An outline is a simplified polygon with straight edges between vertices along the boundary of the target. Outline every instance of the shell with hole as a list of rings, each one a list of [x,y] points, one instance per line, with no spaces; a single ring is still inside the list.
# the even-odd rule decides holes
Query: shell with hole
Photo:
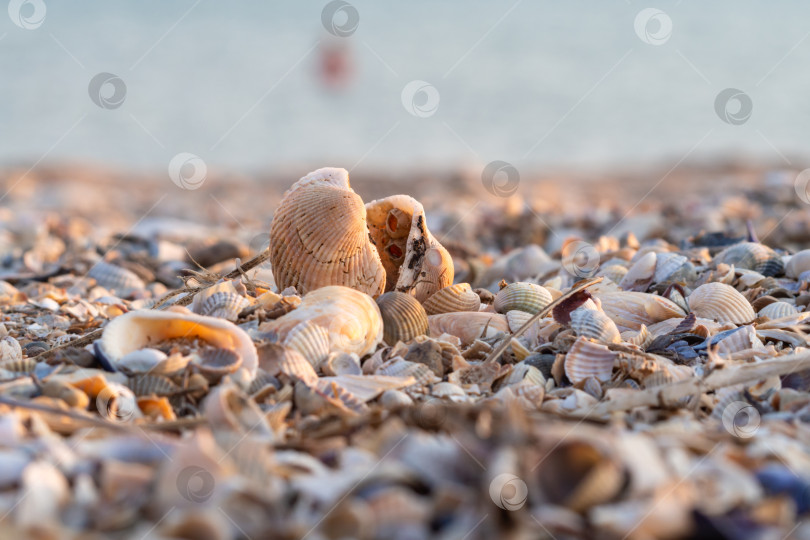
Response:
[[[747,269],[755,271],[765,276],[775,276],[783,273],[785,269],[781,256],[772,249],[762,244],[754,242],[743,242],[730,246],[715,256],[714,263],[716,265],[723,263],[729,265],[733,265],[737,268]]]
[[[350,287],[374,296],[384,291],[385,272],[376,248],[369,238],[364,201],[350,188],[347,170],[338,168],[323,168],[312,172],[295,183],[285,194],[273,218],[270,233],[271,265],[279,291],[293,285],[302,295],[324,286],[337,285]]]
[[[436,292],[422,303],[428,315],[432,315],[442,313],[468,311],[475,312],[479,310],[481,302],[479,295],[472,291],[471,286],[467,283],[458,283],[444,288]]]
[[[428,319],[424,307],[411,295],[396,291],[390,291],[378,297],[376,301],[381,313],[384,329],[384,341],[393,346],[399,341],[406,342],[420,335],[428,334]]]
[[[427,228],[425,212],[421,203],[409,196],[403,195],[396,195],[373,201],[366,205],[368,226],[371,239],[376,246],[385,271],[385,291],[394,290],[413,294],[421,303],[439,290],[452,284],[454,277],[453,261],[446,249],[435,239]]]
[[[698,317],[710,319],[723,323],[745,324],[754,320],[756,315],[749,301],[738,291],[729,285],[717,282],[710,282],[697,287],[688,297],[688,303],[691,310]]]
[[[494,300],[493,306],[496,311],[500,313],[505,313],[509,311],[516,310],[527,312],[535,315],[553,301],[552,297],[548,290],[541,286],[536,284],[525,282],[515,282],[506,286],[497,293]]]
[[[129,353],[163,341],[179,338],[198,339],[214,347],[232,350],[241,357],[241,367],[247,370],[251,377],[255,375],[258,364],[256,348],[246,332],[231,322],[216,318],[198,315],[185,311],[176,311],[136,310],[117,317],[106,326],[100,339],[95,344],[96,355],[105,366],[114,370],[119,361]]]
[[[299,324],[306,320],[327,330],[329,338],[330,350],[357,354],[361,357],[374,351],[383,338],[383,323],[379,308],[370,296],[352,288],[340,286],[326,286],[306,294],[298,308],[276,319],[263,324],[260,330],[276,332],[283,339]]]

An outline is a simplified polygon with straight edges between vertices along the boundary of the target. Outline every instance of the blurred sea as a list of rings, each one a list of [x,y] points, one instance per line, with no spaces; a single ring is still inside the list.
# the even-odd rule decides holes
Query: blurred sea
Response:
[[[810,7],[807,2],[660,2],[654,5],[636,1],[524,2],[452,1],[379,2],[352,0],[360,21],[351,37],[335,38],[320,23],[324,1],[222,2],[211,0],[116,2],[96,0],[46,1],[47,13],[39,28],[25,30],[0,13],[0,164],[31,164],[38,161],[90,161],[141,169],[163,169],[178,152],[193,152],[211,166],[247,171],[286,166],[312,167],[329,164],[353,168],[398,167],[447,167],[504,160],[521,167],[596,167],[732,157],[787,163],[806,153],[810,54],[807,23]],[[89,99],[88,84],[100,71],[114,74],[124,82],[127,94],[119,108],[103,109]],[[638,12],[651,6],[662,10],[672,23],[671,35],[660,46],[643,42],[633,26]],[[715,110],[715,97],[725,88],[738,88],[751,97],[751,118],[738,125],[722,121]],[[413,115],[403,106],[402,90],[414,79],[433,85],[439,104],[426,118]],[[322,73],[327,53],[337,54],[340,74],[352,73],[343,89],[327,88]],[[651,21],[651,35],[661,32],[660,21]]]

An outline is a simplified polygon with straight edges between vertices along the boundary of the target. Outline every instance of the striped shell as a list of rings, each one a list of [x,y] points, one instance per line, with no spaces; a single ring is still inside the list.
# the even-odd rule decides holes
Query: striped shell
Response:
[[[509,327],[505,315],[485,312],[455,312],[428,316],[430,336],[437,337],[445,333],[458,337],[463,345],[469,345],[477,339],[495,336],[500,332],[509,333]]]
[[[87,275],[95,280],[100,286],[110,290],[120,296],[127,296],[136,291],[142,290],[146,286],[142,279],[133,272],[127,269],[103,261],[99,261],[92,266],[88,272]]]
[[[415,384],[426,385],[441,380],[433,374],[429,367],[423,364],[407,361],[399,357],[395,357],[382,365],[376,370],[376,374],[404,378],[413,377]]]
[[[618,329],[615,323],[603,312],[580,307],[571,312],[571,320],[570,325],[573,330],[580,336],[593,339],[599,342],[608,343],[617,343],[621,341],[621,337]]]
[[[249,305],[249,301],[244,297],[236,293],[222,292],[218,292],[211,295],[202,303],[200,314],[225,319],[233,322],[237,320],[239,315],[243,309]]]
[[[378,297],[376,302],[380,310],[384,329],[384,334],[383,338],[386,343],[393,346],[399,341],[408,342],[417,336],[427,334],[428,328],[428,319],[424,307],[411,295],[396,291],[390,291]]]
[[[371,239],[379,253],[379,257],[385,270],[385,291],[394,290],[414,295],[421,303],[437,291],[452,284],[454,277],[453,261],[446,249],[434,238],[427,228],[425,212],[421,203],[411,197],[404,195],[396,195],[382,199],[373,201],[366,205],[368,226]]]
[[[665,252],[663,253],[658,253],[655,272],[653,279],[654,283],[687,282],[691,282],[697,274],[694,266],[687,257],[675,253]]]
[[[534,314],[539,312],[552,302],[552,296],[544,287],[532,283],[524,282],[516,282],[506,286],[497,293],[494,300],[493,306],[496,311],[500,313],[505,313],[512,310],[518,310]]]
[[[810,249],[806,249],[798,252],[790,257],[786,265],[785,270],[787,277],[794,279],[798,279],[801,274],[809,270],[810,270]]]
[[[587,339],[583,337],[578,337],[565,356],[564,367],[565,373],[569,380],[575,384],[588,378],[593,377],[602,382],[608,382],[611,378],[614,362],[618,355],[614,352],[610,351],[606,346]]]
[[[350,188],[347,170],[338,168],[321,168],[303,177],[286,192],[273,218],[270,233],[271,262],[274,278],[280,291],[292,285],[301,295],[328,285],[342,285],[375,296],[383,291],[385,273],[377,250],[369,239],[365,209],[361,198]]]
[[[304,321],[308,321],[327,330],[329,338],[330,350],[357,354],[363,356],[374,351],[383,338],[383,323],[379,308],[371,297],[357,290],[341,286],[326,286],[306,294],[298,308],[261,326],[261,330],[276,332],[284,342],[294,328]]]
[[[646,291],[654,276],[656,268],[657,254],[651,251],[645,254],[635,261],[621,280],[619,285],[623,290],[632,291]]]
[[[480,307],[480,297],[473,291],[468,283],[458,283],[460,284],[451,285],[436,292],[423,302],[423,306],[428,315],[432,315],[441,313],[471,311],[478,311]]]
[[[739,292],[729,285],[716,282],[711,282],[699,286],[688,296],[689,309],[698,317],[715,320],[721,323],[727,323],[742,324],[750,322],[756,318],[753,308],[746,298]]]
[[[172,395],[180,391],[180,387],[167,377],[159,375],[149,374],[139,375],[128,378],[126,384],[136,396],[143,396],[152,394],[158,396],[167,396]]]
[[[282,374],[296,381],[301,380],[308,384],[313,384],[318,378],[317,374],[310,362],[298,352],[290,348],[271,343],[265,343],[260,346],[259,355],[260,368],[268,375],[276,376]]]
[[[714,258],[715,265],[722,263],[745,269],[753,270],[765,276],[775,276],[783,273],[785,269],[782,259],[774,250],[762,244],[754,242],[743,242],[729,247],[724,250]]]
[[[751,325],[745,325],[720,334],[711,339],[711,343],[717,345],[717,352],[722,355],[729,354],[746,350],[761,350],[765,348],[762,342],[757,336],[755,328]]]
[[[767,317],[770,319],[777,319],[797,314],[797,310],[795,306],[787,302],[782,301],[778,301],[765,306],[758,312],[758,316],[763,317]]]
[[[645,292],[614,292],[598,293],[597,296],[601,303],[602,309],[609,318],[614,321],[620,332],[631,330],[638,330],[643,325],[649,326],[654,323],[677,317],[683,317],[687,314],[675,303],[663,297],[646,293]]]
[[[298,324],[288,331],[280,343],[281,344],[297,351],[308,360],[313,367],[317,368],[329,356],[330,348],[329,334],[327,329],[306,320]]]
[[[199,371],[211,381],[217,381],[224,376],[235,372],[241,367],[242,359],[235,351],[225,348],[208,348],[192,355],[192,362],[198,367]]]

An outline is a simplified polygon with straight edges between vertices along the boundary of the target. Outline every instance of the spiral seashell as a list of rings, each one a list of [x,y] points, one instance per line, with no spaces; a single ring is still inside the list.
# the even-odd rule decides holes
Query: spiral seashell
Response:
[[[642,256],[629,268],[627,272],[621,280],[619,285],[623,290],[630,291],[638,291],[642,292],[646,291],[654,276],[656,269],[657,256],[655,252],[651,251]]]
[[[295,183],[285,194],[273,218],[270,233],[271,263],[275,280],[279,290],[294,286],[301,295],[329,285],[341,285],[375,296],[383,292],[385,281],[385,272],[376,248],[369,239],[365,208],[361,198],[350,188],[347,170],[338,168],[323,168],[312,172]]]
[[[208,297],[203,303],[201,307],[201,314],[208,316],[220,318],[233,322],[237,320],[242,310],[250,304],[246,298],[238,294],[223,292],[218,292]]]
[[[810,270],[810,249],[806,249],[798,252],[789,258],[785,267],[785,272],[788,278],[798,279],[801,274],[809,270]]]
[[[614,362],[618,355],[610,350],[604,345],[599,344],[584,337],[578,337],[565,356],[564,369],[569,380],[575,384],[589,377],[593,377],[602,382],[608,382],[611,378]]]
[[[770,319],[778,319],[791,316],[796,314],[797,310],[795,306],[787,302],[781,301],[777,301],[767,305],[760,310],[757,315],[761,317],[767,317]]]
[[[496,311],[500,313],[505,313],[512,310],[518,310],[534,314],[540,311],[553,301],[550,293],[542,286],[526,282],[516,282],[506,286],[496,294],[493,306]]]
[[[697,287],[687,298],[690,309],[696,316],[714,320],[723,323],[743,324],[753,321],[756,317],[752,306],[742,294],[732,287],[723,283],[711,282]]]
[[[743,242],[731,246],[725,249],[714,258],[714,262],[715,266],[722,263],[729,265],[733,265],[737,268],[749,269],[757,272],[765,276],[774,276],[782,274],[785,269],[782,259],[774,250],[762,244],[755,242]]]
[[[379,308],[371,297],[357,290],[341,286],[327,286],[315,290],[305,295],[299,307],[277,319],[268,322],[260,327],[263,331],[274,331],[284,340],[296,326],[306,321],[326,329],[329,337],[330,351],[339,351],[356,354],[361,357],[374,351],[383,338],[383,323]]]
[[[485,312],[457,312],[433,315],[428,317],[430,336],[437,337],[443,334],[448,334],[458,337],[463,345],[471,345],[476,339],[496,336],[500,332],[509,333],[509,327],[505,315]]]
[[[136,310],[116,317],[105,328],[101,338],[95,344],[97,356],[113,368],[128,354],[155,343],[174,338],[199,339],[214,347],[231,349],[242,358],[242,367],[246,369],[251,376],[255,375],[258,364],[256,349],[251,339],[245,331],[230,322],[220,319],[176,311]]]
[[[621,336],[616,325],[604,312],[580,307],[571,312],[571,317],[570,326],[579,336],[590,338],[603,343],[617,343],[621,341]]]
[[[437,291],[452,284],[454,277],[453,261],[446,249],[434,238],[427,228],[425,212],[421,203],[411,197],[404,195],[396,195],[371,202],[366,205],[368,225],[371,239],[376,246],[385,271],[385,291],[394,290],[414,295],[418,301],[423,302]]]
[[[467,311],[476,312],[480,309],[480,297],[473,291],[468,283],[459,283],[444,288],[436,292],[422,303],[428,315],[432,315],[442,313]]]
[[[382,317],[384,330],[384,341],[388,344],[394,346],[398,341],[408,342],[417,336],[427,334],[428,330],[428,319],[424,307],[411,295],[396,291],[390,291],[378,297],[376,301]]]
[[[597,293],[603,311],[616,325],[621,332],[640,329],[641,325],[649,325],[672,318],[685,317],[686,313],[677,304],[666,298],[660,296],[639,292],[613,292]]]
[[[124,268],[103,261],[99,261],[92,266],[86,275],[95,280],[100,286],[110,290],[117,295],[124,297],[128,296],[136,291],[143,290],[146,286],[144,282],[133,272]]]
[[[362,375],[362,370],[357,355],[339,352],[330,354],[326,361],[322,365],[323,372],[328,376],[351,375]]]

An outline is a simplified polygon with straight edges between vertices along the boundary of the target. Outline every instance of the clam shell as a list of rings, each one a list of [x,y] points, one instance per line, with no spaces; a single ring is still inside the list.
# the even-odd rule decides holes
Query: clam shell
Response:
[[[565,356],[564,369],[569,380],[575,384],[588,378],[593,377],[602,382],[608,382],[611,378],[614,362],[618,355],[603,345],[582,337],[578,337]]]
[[[106,362],[114,366],[127,354],[164,340],[175,338],[197,338],[215,347],[230,349],[237,353],[242,359],[242,367],[246,369],[251,376],[255,375],[258,364],[256,348],[247,333],[232,323],[225,320],[182,312],[147,310],[136,310],[116,317],[105,328],[100,340],[96,342],[97,355],[103,356]]]
[[[383,323],[379,308],[371,297],[357,290],[341,286],[329,286],[320,288],[305,295],[299,307],[277,319],[264,324],[260,329],[275,332],[282,337],[282,342],[296,326],[306,320],[327,330],[331,351],[339,351],[356,354],[361,357],[374,351],[383,338]]]
[[[249,301],[244,297],[238,294],[225,292],[217,292],[208,297],[201,305],[201,314],[213,317],[222,318],[233,322],[237,320],[239,315],[243,309],[249,305]]]
[[[454,277],[454,269],[452,259],[447,251],[431,234],[427,228],[425,212],[421,203],[411,197],[404,195],[396,195],[382,199],[373,201],[366,205],[368,225],[371,239],[377,249],[385,271],[385,291],[394,290],[414,295],[418,301],[423,302],[437,291],[452,284]]]
[[[148,395],[165,396],[169,396],[179,392],[181,388],[170,379],[161,375],[148,374],[144,375],[138,375],[128,378],[126,385],[137,397]]]
[[[116,294],[123,297],[128,296],[134,292],[144,289],[146,285],[134,272],[110,263],[99,261],[93,265],[87,273],[87,276],[93,278],[100,286],[110,290]]]
[[[367,375],[344,374],[331,377],[324,377],[319,380],[332,384],[333,383],[341,387],[363,402],[368,402],[375,399],[383,393],[389,390],[395,390],[407,387],[415,383],[415,379],[399,376]]]
[[[296,350],[273,343],[265,343],[259,346],[259,366],[266,374],[274,376],[279,374],[283,374],[296,381],[300,380],[311,385],[318,379],[317,373],[309,361],[305,358]]]
[[[672,318],[685,317],[686,313],[677,304],[663,297],[646,293],[645,292],[608,292],[598,293],[597,296],[601,303],[602,310],[612,319],[621,332],[629,330],[638,330],[643,325],[649,326],[655,323]]]
[[[650,251],[642,256],[629,268],[627,272],[621,280],[619,286],[623,289],[629,291],[646,291],[654,276],[656,269],[657,256],[655,252]]]
[[[408,342],[417,336],[427,334],[428,328],[428,321],[427,314],[423,306],[411,295],[396,291],[390,291],[378,297],[376,301],[381,313],[384,329],[384,341],[393,346],[399,341]]]
[[[570,326],[579,336],[590,338],[603,343],[617,343],[621,341],[621,336],[616,325],[604,312],[580,307],[571,312],[571,317]]]
[[[304,320],[295,326],[285,335],[280,344],[293,349],[302,354],[310,363],[315,369],[322,364],[327,358],[330,352],[330,342],[328,330],[307,320]]]
[[[749,269],[759,273],[765,276],[774,276],[782,274],[785,269],[782,259],[774,250],[762,244],[754,242],[743,242],[729,247],[724,250],[714,258],[714,265],[721,264],[733,265],[737,268]]]
[[[341,285],[375,296],[384,291],[385,272],[377,250],[369,239],[365,209],[362,199],[350,188],[347,170],[338,168],[322,168],[310,173],[295,183],[285,194],[273,218],[270,233],[271,263],[276,284],[280,290],[293,286],[303,295],[324,286]]]
[[[480,307],[480,297],[473,291],[468,283],[458,283],[444,288],[436,292],[423,302],[423,306],[428,315],[432,315],[441,313],[471,311],[476,313]]]
[[[463,345],[469,345],[481,337],[491,337],[496,335],[500,332],[509,333],[509,327],[505,315],[483,312],[456,312],[428,316],[430,335],[436,337],[446,334],[450,334],[459,338]]]
[[[763,317],[767,317],[770,319],[778,319],[796,314],[797,310],[795,306],[787,302],[782,301],[778,301],[767,305],[758,311],[758,316]]]
[[[534,314],[540,311],[553,301],[551,294],[542,286],[526,282],[516,282],[506,286],[497,293],[494,300],[493,306],[496,311],[500,313],[505,313],[512,310],[518,310]]]
[[[809,270],[810,270],[810,249],[806,249],[798,252],[790,257],[785,267],[785,272],[788,278],[798,279],[801,274]]]
[[[688,303],[691,310],[698,317],[710,319],[723,323],[745,324],[757,318],[751,305],[743,295],[731,286],[716,282],[710,282],[697,287],[688,297]]]
[[[763,343],[757,336],[756,331],[753,325],[745,325],[729,331],[719,334],[711,339],[711,344],[717,344],[717,352],[722,355],[729,354],[746,350],[762,350],[765,348]]]

